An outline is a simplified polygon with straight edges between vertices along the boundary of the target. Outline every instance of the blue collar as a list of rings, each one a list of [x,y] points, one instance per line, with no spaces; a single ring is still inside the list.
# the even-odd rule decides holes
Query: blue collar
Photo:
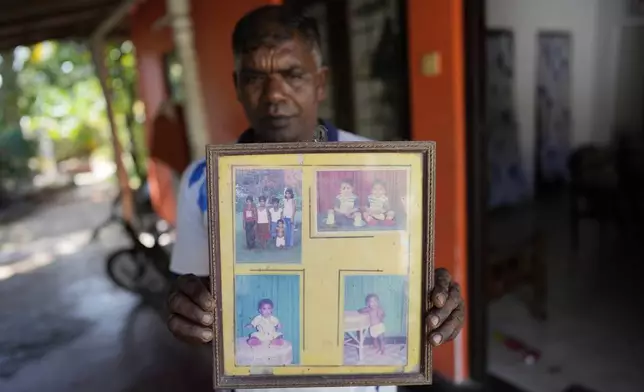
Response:
[[[338,128],[331,123],[327,121],[323,120],[319,120],[319,123],[324,126],[327,130],[327,140],[330,142],[337,142],[339,139],[339,132]],[[242,133],[242,135],[238,138],[237,143],[254,143],[254,131],[251,127]]]

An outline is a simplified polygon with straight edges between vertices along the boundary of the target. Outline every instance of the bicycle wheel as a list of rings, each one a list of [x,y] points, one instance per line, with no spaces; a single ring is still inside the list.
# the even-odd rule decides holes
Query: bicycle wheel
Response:
[[[106,271],[108,276],[117,286],[134,293],[139,293],[141,280],[146,270],[145,263],[141,261],[141,257],[146,257],[139,251],[135,249],[124,249],[112,253],[108,258],[106,264]]]

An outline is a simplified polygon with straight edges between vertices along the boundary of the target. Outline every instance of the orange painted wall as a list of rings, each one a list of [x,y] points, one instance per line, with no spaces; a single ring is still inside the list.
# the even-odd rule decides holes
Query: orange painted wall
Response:
[[[436,267],[446,267],[461,285],[461,289],[466,295],[467,279],[466,197],[465,115],[464,56],[462,39],[463,23],[463,0],[408,0],[408,43],[409,53],[412,139],[417,140],[432,140],[437,142],[436,219],[435,257]],[[468,378],[467,341],[467,329],[456,341],[437,348],[434,352],[434,369],[442,375],[459,382]],[[421,67],[423,56],[436,51],[441,55],[441,72],[434,76],[424,76]]]

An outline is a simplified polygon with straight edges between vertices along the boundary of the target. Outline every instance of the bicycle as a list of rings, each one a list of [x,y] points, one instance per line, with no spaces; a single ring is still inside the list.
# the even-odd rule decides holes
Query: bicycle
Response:
[[[112,203],[109,217],[94,230],[91,241],[96,241],[105,228],[114,224],[119,224],[126,236],[133,243],[130,247],[119,249],[109,254],[106,260],[106,274],[118,287],[142,296],[160,293],[166,290],[172,276],[169,270],[170,258],[169,251],[165,248],[172,243],[172,231],[169,224],[160,218],[154,213],[148,196],[144,189],[135,193],[136,216],[133,223],[124,219],[120,213],[122,195],[119,193]],[[150,272],[155,273],[162,278],[163,282],[154,282],[154,279],[150,280]]]

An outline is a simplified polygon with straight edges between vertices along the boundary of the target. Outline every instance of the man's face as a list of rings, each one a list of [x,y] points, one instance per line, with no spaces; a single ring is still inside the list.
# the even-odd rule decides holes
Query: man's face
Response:
[[[326,69],[318,66],[311,46],[298,37],[294,39],[270,46],[263,46],[241,57],[241,62],[238,66],[235,80],[238,100],[243,105],[247,118],[256,133],[257,141],[266,142],[286,142],[309,141],[313,138],[318,119],[318,105],[325,97]]]

